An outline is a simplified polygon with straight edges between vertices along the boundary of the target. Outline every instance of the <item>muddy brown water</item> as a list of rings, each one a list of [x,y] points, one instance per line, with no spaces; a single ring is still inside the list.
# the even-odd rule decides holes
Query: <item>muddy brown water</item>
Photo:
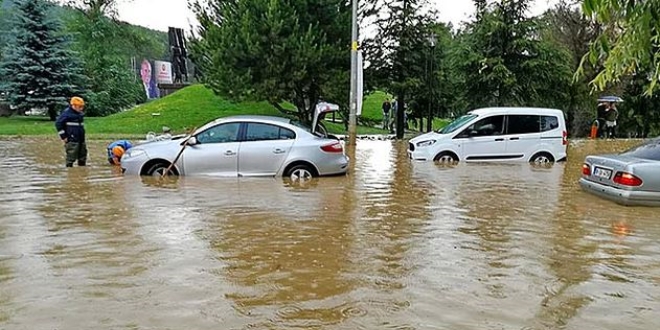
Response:
[[[104,140],[90,143],[91,167],[64,169],[64,150],[57,141],[45,139],[5,139],[0,144],[0,329],[656,329],[660,328],[660,217],[659,209],[622,207],[586,194],[577,186],[582,158],[589,153],[622,150],[637,142],[585,141],[572,144],[568,163],[551,166],[464,164],[451,168],[425,163],[410,163],[405,154],[405,142],[359,141],[349,177],[324,178],[304,186],[291,185],[280,179],[237,179],[185,178],[164,182],[149,178],[123,177],[104,162]]]

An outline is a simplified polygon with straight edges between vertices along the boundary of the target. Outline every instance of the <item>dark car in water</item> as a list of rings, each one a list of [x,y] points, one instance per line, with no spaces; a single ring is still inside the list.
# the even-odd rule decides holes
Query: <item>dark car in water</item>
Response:
[[[588,155],[582,167],[582,176],[579,182],[583,190],[609,200],[625,205],[660,206],[660,138],[655,138],[619,154],[597,155]]]

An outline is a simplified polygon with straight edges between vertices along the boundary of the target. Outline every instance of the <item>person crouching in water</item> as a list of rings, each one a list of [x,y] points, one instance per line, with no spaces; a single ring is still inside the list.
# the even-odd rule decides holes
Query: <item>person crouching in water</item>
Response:
[[[107,152],[108,162],[112,165],[120,165],[121,158],[128,149],[132,148],[132,144],[126,140],[119,140],[111,143],[107,146]]]
[[[66,156],[66,167],[72,167],[76,160],[79,166],[86,166],[87,156],[87,149],[85,141],[84,116],[83,112],[85,104],[84,100],[80,97],[72,97],[67,108],[60,114],[56,121],[55,126],[58,132],[59,137],[63,142],[65,146]]]

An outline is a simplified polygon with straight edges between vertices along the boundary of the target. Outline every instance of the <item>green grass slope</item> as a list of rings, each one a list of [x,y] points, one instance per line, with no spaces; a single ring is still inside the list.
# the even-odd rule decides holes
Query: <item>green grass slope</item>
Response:
[[[193,85],[178,91],[161,99],[155,100],[126,111],[109,116],[100,118],[88,117],[85,121],[87,134],[122,135],[144,135],[151,131],[159,133],[163,126],[168,126],[176,133],[186,132],[195,127],[199,127],[213,119],[235,115],[258,115],[283,116],[283,114],[266,102],[254,102],[232,103],[217,96],[210,90],[202,85]],[[0,135],[44,135],[57,134],[53,123],[42,117],[16,117],[0,118]],[[374,117],[380,114],[380,100],[378,95],[368,97],[362,114],[372,113]],[[388,132],[377,128],[359,126],[358,134],[383,134]],[[342,124],[326,122],[328,129],[333,134],[346,134]],[[375,110],[370,108],[368,104],[376,104]],[[375,97],[375,102],[369,99]]]
[[[256,115],[283,116],[283,114],[266,102],[251,102],[233,103],[215,95],[211,90],[201,85],[193,85],[178,91],[161,99],[155,100],[126,111],[106,117],[89,117],[85,120],[87,133],[109,136],[143,136],[149,132],[161,132],[163,126],[170,127],[174,133],[183,133],[217,118],[238,115]],[[56,131],[53,123],[42,117],[25,117],[16,116],[5,118],[0,118],[0,135],[54,135]],[[361,116],[379,127],[358,126],[358,134],[387,134],[388,132],[379,128],[382,124],[382,118],[381,105],[383,100],[390,96],[382,92],[375,92],[365,97]],[[346,134],[343,124],[326,121],[326,125],[330,133],[337,134]],[[447,120],[435,119],[433,127],[437,129],[447,124]]]
[[[232,103],[217,96],[210,90],[201,85],[194,85],[178,91],[163,98],[152,101],[130,110],[92,121],[88,126],[89,131],[95,133],[109,133],[118,132],[135,133],[160,132],[163,125],[167,126],[176,132],[184,132],[195,127],[199,127],[208,122],[217,118],[243,114],[281,116],[282,114],[269,104],[248,102],[240,103]]]

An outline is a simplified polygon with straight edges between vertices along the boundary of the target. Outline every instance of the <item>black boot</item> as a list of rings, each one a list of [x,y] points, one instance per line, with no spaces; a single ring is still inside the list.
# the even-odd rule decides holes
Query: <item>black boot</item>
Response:
[[[84,166],[82,167],[86,166],[86,162],[84,161],[78,161],[78,166]]]
[[[73,164],[71,163],[66,163],[66,167],[73,167]]]

